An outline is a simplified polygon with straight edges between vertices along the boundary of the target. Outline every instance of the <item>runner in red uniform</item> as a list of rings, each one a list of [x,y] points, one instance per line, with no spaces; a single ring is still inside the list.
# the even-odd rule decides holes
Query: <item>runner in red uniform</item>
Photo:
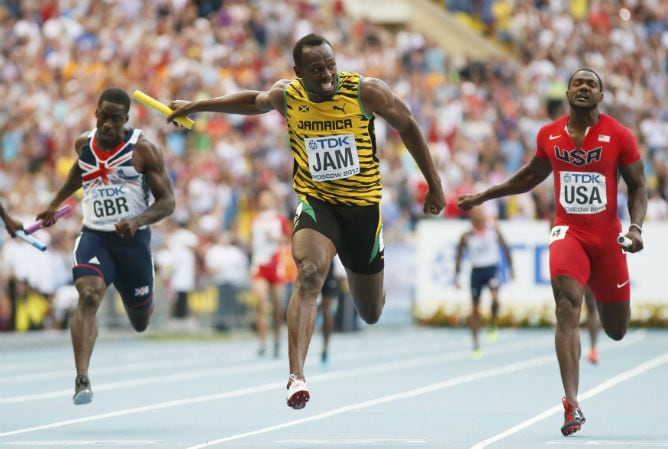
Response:
[[[603,86],[599,75],[591,69],[583,68],[574,72],[569,80],[566,96],[570,106],[570,113],[540,128],[537,138],[537,150],[532,160],[508,179],[482,192],[458,197],[458,206],[465,211],[490,199],[529,191],[553,173],[556,210],[554,223],[550,235],[550,272],[556,307],[556,350],[565,396],[562,400],[565,411],[565,422],[561,429],[562,435],[569,435],[579,430],[585,419],[578,405],[579,361],[581,351],[579,326],[584,287],[588,284],[595,298],[602,327],[613,340],[620,340],[625,335],[630,318],[630,284],[626,255],[615,241],[621,229],[617,206],[617,186],[620,173],[628,188],[628,209],[631,222],[625,236],[631,240],[628,252],[637,252],[643,248],[641,233],[647,206],[647,186],[635,138],[631,132],[610,116],[599,112],[598,107],[603,98]]]

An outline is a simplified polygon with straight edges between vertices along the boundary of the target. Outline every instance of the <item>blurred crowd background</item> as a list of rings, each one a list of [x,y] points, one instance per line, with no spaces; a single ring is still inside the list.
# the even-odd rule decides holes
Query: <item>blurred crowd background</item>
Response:
[[[426,135],[449,199],[443,218],[465,218],[456,207],[456,196],[505,179],[533,155],[536,131],[548,121],[566,112],[564,97],[569,74],[584,65],[596,69],[603,79],[605,98],[601,108],[632,129],[638,140],[651,190],[647,221],[668,219],[668,2],[659,0],[447,0],[437,4],[472,31],[498,44],[502,50],[495,57],[477,60],[444,51],[431,37],[400,23],[384,24],[349,14],[342,0],[146,0],[0,0],[0,195],[7,210],[28,225],[61,185],[75,157],[73,142],[81,132],[92,128],[98,95],[105,87],[118,86],[131,94],[136,88],[166,103],[173,99],[202,99],[245,89],[264,89],[280,78],[293,78],[292,44],[307,32],[323,33],[334,45],[338,68],[384,79],[409,105]],[[199,115],[191,132],[166,123],[163,116],[134,102],[130,122],[164,147],[167,167],[175,186],[177,209],[171,218],[153,227],[156,267],[167,304],[173,304],[178,292],[201,293],[224,283],[234,283],[243,292],[249,269],[235,255],[249,253],[249,227],[258,190],[270,187],[280,197],[280,209],[290,216],[295,200],[291,185],[292,162],[282,117],[277,112],[256,116]],[[76,212],[36,235],[50,245],[45,253],[2,235],[0,286],[0,330],[64,327],[72,300],[70,265],[73,242],[81,224],[76,196],[70,200]],[[384,180],[383,208],[385,240],[389,243],[410,241],[416,221],[422,218],[421,201],[426,185],[397,134],[378,119],[377,139]],[[549,219],[553,212],[552,188],[549,180],[530,193],[490,203],[488,214],[499,219],[520,220]],[[29,304],[17,319],[16,303]],[[619,202],[626,204],[622,187]]]

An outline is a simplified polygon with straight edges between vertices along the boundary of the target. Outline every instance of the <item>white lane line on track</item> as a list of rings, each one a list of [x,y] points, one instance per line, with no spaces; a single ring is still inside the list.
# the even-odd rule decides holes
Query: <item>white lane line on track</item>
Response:
[[[221,368],[190,370],[179,373],[166,374],[158,376],[146,376],[129,380],[93,385],[94,391],[99,392],[165,383],[174,383],[210,377],[217,377],[247,373],[261,372],[270,369],[284,366],[284,361],[278,360]],[[433,354],[395,362],[382,363],[373,367],[355,368],[348,370],[344,373],[337,371],[309,376],[309,380],[313,381],[343,378],[407,368],[413,366],[423,366],[431,364],[466,359],[470,358],[470,353],[463,351]],[[23,403],[28,401],[45,400],[72,396],[72,390],[68,389],[27,395],[0,397],[0,404]],[[524,350],[528,347],[524,341],[506,343],[504,346],[497,346],[496,355],[519,350]],[[532,341],[531,347],[552,344],[554,337],[542,337]]]
[[[108,361],[95,363],[95,371],[96,375],[106,374],[125,373],[130,370],[135,373],[142,370],[158,371],[174,367],[194,366],[206,361],[209,365],[212,358],[210,353],[205,357],[195,354],[187,358],[183,355],[175,356],[171,355],[153,360],[147,360],[138,353],[130,356],[126,355],[120,357],[121,363],[108,357]],[[73,375],[72,369],[68,367],[53,369],[52,365],[41,364],[40,366],[26,366],[24,370],[16,373],[0,374],[0,385],[4,384],[38,382],[44,380],[51,380],[57,377],[68,378]],[[247,361],[253,364],[256,359],[254,348],[245,350],[235,350],[233,354],[226,353],[218,359],[221,364],[226,365],[236,362],[242,362]],[[393,341],[399,337],[389,335],[384,341],[392,350],[392,358],[405,354],[411,354],[415,352],[415,346],[401,341]],[[341,361],[346,360],[366,359],[372,354],[377,356],[377,351],[345,351],[337,359]],[[435,352],[442,351],[443,343],[430,339],[428,344],[422,344],[419,349],[423,352],[431,351]],[[53,396],[49,393],[40,394],[34,399],[42,399],[60,396],[66,396],[71,394],[70,389],[65,392],[57,392],[57,396]],[[212,373],[217,376],[220,369],[214,368],[198,369],[198,373]],[[192,374],[183,373],[183,376],[204,377],[200,374]],[[466,336],[456,347],[461,347],[464,341],[468,341],[470,337]],[[268,361],[263,363],[273,364],[284,363],[281,361]],[[156,378],[146,378],[151,379],[143,383],[154,383]],[[96,385],[97,391],[103,391],[104,386]],[[20,402],[31,399],[27,396],[22,396]],[[174,379],[181,382],[185,377]],[[143,382],[140,378],[134,382]],[[113,385],[126,386],[123,383]],[[0,404],[4,403],[0,397]],[[6,364],[0,367],[1,371]],[[16,402],[14,399],[7,402]],[[138,385],[133,382],[131,386]],[[194,352],[190,350],[186,352]]]
[[[136,448],[138,446],[143,446],[159,444],[161,442],[157,440],[34,440],[30,441],[26,441],[6,442],[1,444],[5,446],[42,447],[54,447],[58,448],[78,446],[84,447],[99,446],[126,447]]]
[[[435,383],[419,388],[399,393],[388,395],[354,404],[337,408],[323,413],[300,419],[289,421],[281,424],[270,426],[247,432],[209,441],[201,444],[190,446],[186,449],[200,449],[270,432],[350,412],[398,400],[406,399],[415,397],[462,384],[507,374],[532,368],[547,364],[554,363],[554,356],[550,355],[535,358],[501,367],[489,369]]]
[[[405,438],[399,439],[377,438],[359,438],[355,439],[300,439],[278,440],[272,442],[275,444],[303,447],[341,446],[362,446],[367,447],[370,445],[396,445],[419,444],[424,444],[428,442],[428,439],[420,438]]]
[[[230,391],[211,395],[205,395],[163,402],[150,405],[120,410],[30,427],[0,432],[0,438],[10,436],[94,421],[157,410],[208,402],[285,388],[285,381],[279,381]],[[470,351],[462,351],[455,353],[419,357],[403,361],[398,361],[360,368],[314,375],[309,378],[314,381],[332,379],[340,379],[364,375],[425,366],[455,360],[464,360],[470,357]],[[493,369],[449,380],[416,390],[389,396],[394,400],[406,397],[411,397],[462,383],[486,378],[495,375],[499,375],[516,370],[529,368],[535,364],[554,363],[555,357],[550,355],[507,366],[503,368]],[[348,411],[348,406],[336,411],[323,414],[319,419]],[[528,346],[535,347],[538,340],[539,345],[546,344],[542,339],[535,340],[528,344],[524,344],[525,349]],[[362,407],[352,406],[349,410],[375,405],[375,401],[367,401]],[[299,424],[301,420],[292,423],[288,422],[287,426]],[[385,398],[381,398],[379,403],[387,402]],[[285,423],[276,428],[282,428]],[[429,390],[430,386],[436,389]],[[521,346],[516,349],[521,351]]]
[[[580,400],[582,401],[595,396],[621,383],[638,376],[650,370],[658,367],[668,362],[668,352],[661,355],[641,364],[634,368],[621,373],[590,389],[580,396]],[[563,412],[563,407],[559,405],[546,410],[539,414],[519,424],[474,445],[469,449],[483,449],[491,444],[510,436],[559,412]]]

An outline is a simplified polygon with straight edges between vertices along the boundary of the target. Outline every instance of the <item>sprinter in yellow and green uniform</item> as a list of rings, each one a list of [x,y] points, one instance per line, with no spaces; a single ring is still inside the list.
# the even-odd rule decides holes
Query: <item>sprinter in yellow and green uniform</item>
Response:
[[[385,301],[382,225],[380,205],[382,188],[374,131],[374,118],[379,115],[396,130],[424,176],[428,186],[423,209],[425,213],[439,214],[445,205],[445,198],[439,175],[430,156],[426,141],[409,108],[382,80],[351,73],[338,71],[333,46],[321,35],[309,34],[298,40],[293,49],[295,79],[281,79],[266,91],[247,90],[206,100],[188,102],[176,100],[170,103],[173,113],[167,117],[168,122],[196,112],[213,112],[248,115],[277,110],[286,118],[291,149],[294,158],[293,185],[299,199],[294,222],[291,245],[298,272],[287,315],[288,333],[289,372],[287,405],[296,409],[302,409],[311,397],[306,384],[303,369],[317,314],[316,302],[334,256],[338,254],[346,269],[349,287],[359,315],[366,323],[373,324],[379,320]]]

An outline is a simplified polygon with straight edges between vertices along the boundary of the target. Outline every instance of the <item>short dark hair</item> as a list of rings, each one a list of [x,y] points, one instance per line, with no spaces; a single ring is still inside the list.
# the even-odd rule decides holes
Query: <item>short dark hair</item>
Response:
[[[318,46],[324,44],[328,45],[333,49],[332,44],[325,38],[323,36],[312,33],[304,36],[297,41],[293,49],[293,59],[295,66],[300,67],[303,61],[302,57],[303,47]]]
[[[116,88],[107,88],[100,96],[98,102],[98,107],[105,101],[123,105],[126,113],[130,110],[131,101],[129,96],[124,90]]]
[[[573,72],[569,78],[568,82],[567,87],[571,88],[570,87],[572,80],[577,73],[581,71],[585,71],[594,74],[598,81],[599,85],[599,89],[602,93],[603,89],[603,86],[601,78],[597,72],[592,69],[587,67],[583,67]]]

